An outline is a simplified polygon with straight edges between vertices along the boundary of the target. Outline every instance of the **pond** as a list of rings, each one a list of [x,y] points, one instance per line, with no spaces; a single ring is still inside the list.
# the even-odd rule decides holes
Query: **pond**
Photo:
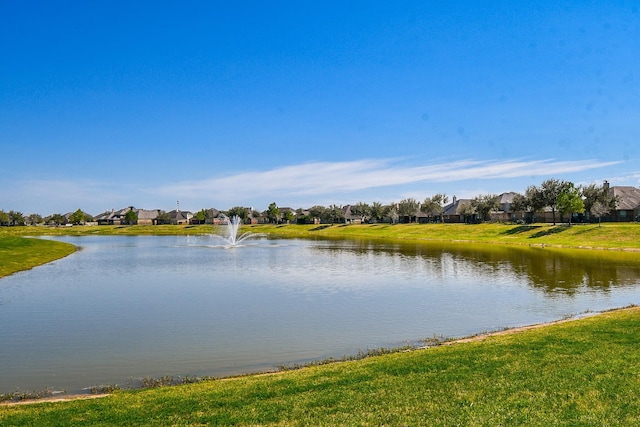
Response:
[[[0,393],[48,389],[76,392],[93,385],[116,384],[124,388],[145,377],[205,375],[218,377],[273,369],[277,366],[353,354],[361,350],[407,345],[435,336],[456,337],[559,319],[571,315],[640,303],[640,267],[639,254],[603,251],[573,251],[523,247],[387,243],[353,240],[252,240],[237,248],[218,247],[209,236],[85,236],[59,238],[82,248],[69,257],[0,280]]]

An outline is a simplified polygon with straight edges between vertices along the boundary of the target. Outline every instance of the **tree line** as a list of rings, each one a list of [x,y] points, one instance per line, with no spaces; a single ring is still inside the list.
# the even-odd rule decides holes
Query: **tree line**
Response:
[[[511,202],[510,211],[520,213],[526,222],[536,222],[537,215],[546,210],[550,210],[554,224],[566,216],[570,224],[574,215],[587,212],[599,221],[618,207],[619,200],[612,195],[607,184],[600,185],[592,184],[577,187],[573,182],[549,178],[538,186],[530,185],[523,194],[516,193]],[[416,220],[418,213],[422,213],[433,222],[444,222],[445,209],[449,206],[449,197],[445,194],[439,193],[425,199],[421,202],[414,198],[408,198],[385,205],[379,202],[369,204],[362,202],[350,206],[350,214],[363,222],[381,222],[387,219],[393,222],[412,222]],[[480,194],[472,199],[462,202],[456,212],[472,222],[482,222],[490,219],[491,213],[500,211],[500,196],[495,194]],[[341,206],[332,205],[328,207],[315,206],[305,211],[298,209],[296,217],[297,221],[308,223],[315,219],[325,223],[345,223],[345,211]]]
[[[575,186],[573,182],[554,179],[547,179],[538,186],[530,185],[523,194],[517,193],[511,203],[511,211],[522,213],[528,222],[536,222],[536,215],[545,210],[550,210],[554,225],[559,215],[560,221],[566,215],[571,223],[573,215],[587,212],[599,221],[617,207],[619,200],[612,195],[607,184],[597,185]],[[413,222],[420,211],[433,222],[444,222],[444,212],[449,203],[449,197],[445,194],[439,193],[425,199],[421,202],[414,198],[410,198],[384,205],[379,202],[368,203],[360,202],[350,206],[350,213],[362,222],[381,222],[387,219],[397,223],[401,218],[406,222]],[[299,208],[295,212],[289,209],[281,210],[274,201],[264,212],[253,211],[249,208],[237,206],[222,212],[229,217],[238,216],[244,221],[251,217],[264,217],[271,223],[291,222],[312,223],[318,220],[324,223],[345,223],[345,209],[341,206],[334,204],[327,207],[318,205],[305,210]],[[61,225],[70,223],[76,225],[92,221],[92,216],[79,209],[67,217],[61,214],[54,214],[44,218],[37,214],[25,216],[20,212],[14,211],[5,212],[0,209],[0,225],[8,226],[44,224]],[[490,219],[490,214],[500,210],[499,194],[481,194],[459,205],[457,213],[467,218],[482,222]],[[202,209],[193,215],[194,222],[203,224],[213,221],[214,209]],[[168,212],[160,211],[155,222],[159,224],[167,224],[171,222]],[[131,210],[125,214],[125,223],[133,224],[137,222],[137,213]]]

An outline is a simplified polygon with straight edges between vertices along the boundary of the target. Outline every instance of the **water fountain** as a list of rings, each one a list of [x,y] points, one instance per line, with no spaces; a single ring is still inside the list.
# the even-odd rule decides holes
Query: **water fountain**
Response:
[[[239,230],[242,223],[240,217],[236,215],[230,218],[224,215],[221,216],[225,220],[227,233],[226,237],[218,236],[222,238],[231,246],[238,246],[242,242],[248,239],[253,238],[264,236],[261,234],[249,232],[246,232],[239,235]]]

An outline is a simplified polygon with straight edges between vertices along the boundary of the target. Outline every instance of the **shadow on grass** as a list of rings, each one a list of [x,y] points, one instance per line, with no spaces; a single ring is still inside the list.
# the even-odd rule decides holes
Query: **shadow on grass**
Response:
[[[525,233],[541,227],[542,226],[536,225],[535,226],[529,225],[520,225],[522,226],[517,226],[503,232],[500,234],[508,235],[512,235],[516,234]]]
[[[581,234],[591,233],[596,232],[599,228],[597,224],[587,224],[581,224],[579,225],[583,225],[583,227],[577,231],[574,231],[574,234],[578,235]]]
[[[328,225],[321,225],[317,227],[311,229],[308,231],[318,231],[322,230],[331,226],[331,225],[326,224]]]
[[[569,229],[570,227],[567,225],[560,225],[544,230],[542,230],[530,236],[529,238],[538,238],[542,237],[559,233]]]

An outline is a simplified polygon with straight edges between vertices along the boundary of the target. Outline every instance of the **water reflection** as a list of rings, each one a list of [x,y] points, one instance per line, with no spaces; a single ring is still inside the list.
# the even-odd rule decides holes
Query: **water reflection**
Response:
[[[493,245],[481,245],[465,243],[385,243],[369,240],[351,240],[347,241],[330,241],[320,245],[315,249],[333,253],[332,257],[335,262],[347,253],[354,254],[361,259],[354,267],[355,269],[370,262],[376,263],[375,258],[386,257],[384,264],[402,263],[401,267],[405,272],[418,271],[441,278],[460,275],[471,271],[479,277],[492,276],[516,276],[518,280],[524,280],[532,287],[550,293],[561,292],[571,294],[583,289],[606,290],[612,287],[635,286],[640,280],[640,254],[635,252],[615,251],[605,251]],[[422,262],[415,262],[414,258],[419,258]],[[411,258],[412,262],[402,262]]]

